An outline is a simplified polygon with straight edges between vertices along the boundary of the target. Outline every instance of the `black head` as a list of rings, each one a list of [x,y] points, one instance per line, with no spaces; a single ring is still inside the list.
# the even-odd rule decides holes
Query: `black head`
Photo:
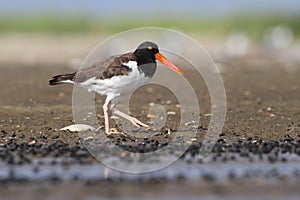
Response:
[[[142,43],[137,47],[137,48],[134,53],[137,57],[140,62],[145,63],[155,63],[155,54],[159,52],[158,47],[155,43],[147,41]]]
[[[156,44],[152,42],[146,41],[139,45],[137,49],[136,49],[134,53],[137,57],[138,66],[140,66],[144,72],[147,70],[150,72],[144,73],[148,76],[152,76],[154,73],[156,69],[156,60],[158,60],[165,65],[176,72],[182,75],[184,73],[171,62],[161,54],[160,53]]]

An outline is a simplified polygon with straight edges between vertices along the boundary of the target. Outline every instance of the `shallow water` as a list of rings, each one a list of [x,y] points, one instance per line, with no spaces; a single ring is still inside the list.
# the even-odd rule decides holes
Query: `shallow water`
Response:
[[[171,165],[160,170],[148,173],[136,174],[120,172],[106,167],[100,163],[86,164],[71,164],[73,159],[57,158],[47,158],[33,159],[32,164],[19,165],[10,166],[2,164],[0,174],[0,181],[7,181],[11,180],[16,181],[31,181],[35,182],[44,181],[58,180],[63,182],[67,182],[75,180],[86,182],[87,181],[99,181],[108,179],[112,181],[137,182],[141,180],[146,181],[157,180],[172,181],[181,180],[197,182],[200,184],[212,183],[225,185],[235,180],[242,182],[247,182],[251,179],[258,180],[267,184],[295,183],[299,183],[300,179],[300,157],[294,154],[280,154],[278,158],[286,158],[286,162],[279,161],[272,163],[263,158],[263,161],[259,160],[258,156],[252,156],[251,162],[248,158],[236,156],[234,161],[213,161],[213,155],[201,161],[198,157],[180,159]]]
[[[248,158],[235,155],[235,160],[224,161],[216,160],[212,154],[203,161],[196,157],[186,157],[177,161],[171,165],[165,168],[154,172],[141,174],[136,174],[120,172],[106,167],[99,163],[91,163],[81,164],[77,163],[71,158],[56,158],[50,157],[33,159],[31,164],[9,166],[0,162],[0,183],[4,187],[0,188],[1,196],[5,199],[39,199],[43,196],[43,199],[122,199],[198,199],[198,198],[212,200],[217,199],[298,199],[300,178],[300,157],[294,154],[279,154],[278,158],[286,158],[286,162],[279,161],[272,163],[266,160],[266,156],[262,160],[257,156],[252,155],[251,162]],[[233,156],[233,154],[227,154],[228,157]]]

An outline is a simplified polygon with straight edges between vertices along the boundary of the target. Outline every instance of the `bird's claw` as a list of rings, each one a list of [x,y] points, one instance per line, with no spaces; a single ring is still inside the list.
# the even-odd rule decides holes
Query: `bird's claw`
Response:
[[[137,127],[149,127],[149,125],[145,124],[137,119],[133,117],[131,117],[130,120],[131,123]]]

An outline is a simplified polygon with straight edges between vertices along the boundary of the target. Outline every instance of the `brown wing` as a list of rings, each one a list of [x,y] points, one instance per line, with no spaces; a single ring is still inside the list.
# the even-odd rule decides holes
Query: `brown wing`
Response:
[[[121,63],[126,63],[130,61],[137,61],[137,60],[136,56],[132,53],[127,53],[120,56],[113,56],[104,61],[100,61],[95,63],[90,67],[76,73],[75,83],[76,82],[83,82],[93,77],[95,77],[98,79],[106,79],[110,78],[114,76],[125,75],[126,75],[132,70],[127,66],[126,66]]]
[[[74,82],[79,83],[83,82],[93,77],[95,77],[98,79],[106,79],[110,78],[114,76],[126,75],[132,70],[127,66],[126,66],[121,63],[126,63],[130,61],[137,61],[137,57],[132,53],[127,53],[125,54],[116,56],[112,56],[109,58],[103,61],[99,61],[95,63],[91,66],[80,71],[73,73],[68,73],[54,76],[49,82],[50,85],[55,85],[67,82],[69,80]]]

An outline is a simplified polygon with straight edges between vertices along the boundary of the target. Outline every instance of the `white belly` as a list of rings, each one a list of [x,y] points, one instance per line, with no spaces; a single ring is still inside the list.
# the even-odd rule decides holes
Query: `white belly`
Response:
[[[140,73],[137,67],[136,62],[132,62],[134,63],[131,63],[130,68],[133,70],[127,74],[129,75],[115,76],[109,79],[96,79],[95,77],[91,78],[84,82],[78,85],[84,88],[90,92],[96,92],[101,95],[110,96],[116,97],[122,94],[127,94],[133,91],[139,87],[145,84],[150,78],[146,76],[142,73]]]

